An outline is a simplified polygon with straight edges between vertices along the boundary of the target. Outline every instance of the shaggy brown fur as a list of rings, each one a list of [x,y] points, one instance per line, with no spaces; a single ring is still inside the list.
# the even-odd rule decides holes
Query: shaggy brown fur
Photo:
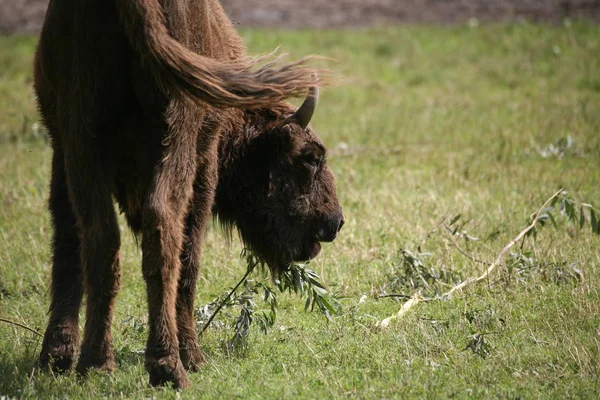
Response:
[[[325,149],[299,113],[281,101],[319,85],[303,62],[252,69],[255,63],[247,58],[242,41],[216,0],[51,0],[35,61],[35,87],[42,116],[52,139],[53,155],[49,205],[54,227],[51,312],[40,356],[41,367],[64,371],[72,367],[79,343],[78,312],[84,292],[87,296],[86,323],[77,369],[82,375],[90,368],[109,370],[116,368],[110,329],[115,298],[120,286],[119,257],[120,238],[112,197],[116,198],[132,229],[142,237],[142,270],[148,288],[149,334],[146,352],[146,366],[153,386],[172,381],[177,388],[188,386],[185,368],[195,368],[203,362],[193,318],[195,287],[203,232],[213,209],[227,226],[236,226],[245,242],[275,270],[286,267],[290,262],[315,257],[320,248],[319,241],[332,241],[343,223],[332,175],[324,162]]]

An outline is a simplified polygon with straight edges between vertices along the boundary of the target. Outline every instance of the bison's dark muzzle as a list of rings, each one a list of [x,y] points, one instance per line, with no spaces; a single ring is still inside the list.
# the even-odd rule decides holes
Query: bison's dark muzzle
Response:
[[[333,242],[336,238],[338,233],[344,225],[344,219],[341,207],[337,212],[332,215],[327,217],[322,223],[318,230],[317,234],[316,239],[321,242]]]

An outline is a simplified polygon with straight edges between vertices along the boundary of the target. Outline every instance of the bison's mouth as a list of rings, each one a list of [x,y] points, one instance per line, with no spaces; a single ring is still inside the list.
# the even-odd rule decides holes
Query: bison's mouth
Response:
[[[280,258],[276,256],[271,258],[272,262],[266,261],[272,272],[285,271],[289,269],[290,265],[309,261],[315,258],[321,252],[321,244],[317,239],[312,239],[299,246],[285,257]],[[269,260],[265,256],[264,260]]]
[[[321,249],[321,245],[319,241],[310,241],[304,245],[300,252],[294,256],[294,262],[308,261],[316,257],[320,253]]]

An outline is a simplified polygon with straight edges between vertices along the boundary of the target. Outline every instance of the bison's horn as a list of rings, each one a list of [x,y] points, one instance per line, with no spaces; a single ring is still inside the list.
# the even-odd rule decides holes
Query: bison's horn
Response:
[[[308,126],[313,116],[317,106],[319,95],[319,88],[315,86],[315,87],[310,88],[308,95],[301,106],[295,113],[292,118],[298,125],[304,129]]]

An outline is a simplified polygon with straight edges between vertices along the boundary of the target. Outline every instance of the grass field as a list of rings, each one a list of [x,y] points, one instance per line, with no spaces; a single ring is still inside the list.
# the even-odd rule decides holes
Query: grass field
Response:
[[[123,287],[118,299],[113,333],[119,369],[111,375],[93,373],[82,382],[73,374],[55,377],[32,372],[41,346],[40,337],[22,328],[0,322],[0,396],[32,398],[145,397],[168,398],[450,398],[598,398],[600,394],[600,240],[588,228],[567,222],[556,213],[558,228],[546,227],[524,244],[522,261],[510,256],[492,278],[447,300],[420,304],[385,330],[377,329],[376,322],[397,312],[404,300],[377,297],[381,292],[411,294],[423,285],[405,278],[403,248],[417,254],[417,246],[431,229],[417,256],[438,278],[428,282],[442,292],[453,282],[481,274],[486,267],[457,251],[450,240],[457,241],[465,252],[488,263],[527,225],[527,217],[561,186],[577,201],[600,206],[600,27],[576,23],[557,27],[514,25],[391,28],[366,31],[304,32],[243,31],[252,53],[264,53],[279,45],[295,57],[315,52],[338,60],[329,64],[343,84],[325,91],[313,124],[331,151],[330,160],[347,222],[339,237],[311,265],[337,295],[345,308],[331,323],[319,314],[303,312],[304,300],[281,294],[277,326],[267,336],[254,328],[246,353],[229,356],[221,344],[231,337],[234,311],[227,311],[201,340],[209,362],[199,373],[191,375],[192,389],[181,393],[148,387],[143,360],[147,318],[139,251],[131,234],[123,234]],[[1,37],[0,48],[0,316],[43,332],[47,319],[51,228],[46,205],[51,153],[38,122],[31,86],[31,61],[36,41],[34,37]],[[197,305],[206,304],[235,284],[246,270],[237,239],[228,246],[216,224],[209,229],[198,287]],[[468,242],[435,226],[461,213],[461,230],[481,240]],[[475,346],[473,335],[486,341]],[[385,285],[396,277],[396,286]]]

